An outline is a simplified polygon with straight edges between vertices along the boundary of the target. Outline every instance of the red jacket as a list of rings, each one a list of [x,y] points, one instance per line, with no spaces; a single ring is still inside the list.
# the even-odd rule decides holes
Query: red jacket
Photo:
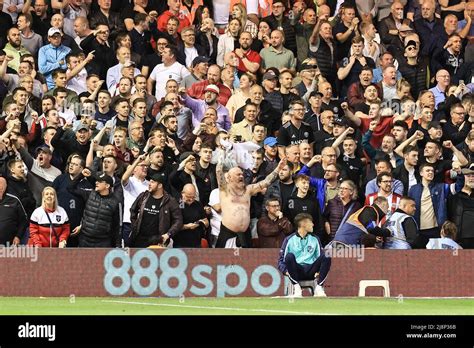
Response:
[[[188,95],[193,98],[198,99],[203,99],[204,95],[204,90],[209,84],[209,80],[205,80],[193,84],[187,91]],[[232,94],[232,91],[226,86],[221,83],[216,84],[219,88],[219,95],[217,99],[219,103],[224,106],[226,105]]]
[[[65,210],[61,207],[59,205],[55,211],[51,211],[47,210],[51,223],[46,214],[46,210],[42,207],[37,208],[32,214],[30,220],[30,237],[28,243],[29,246],[48,247],[58,247],[59,243],[60,242],[68,239],[70,232],[70,226],[67,214]]]

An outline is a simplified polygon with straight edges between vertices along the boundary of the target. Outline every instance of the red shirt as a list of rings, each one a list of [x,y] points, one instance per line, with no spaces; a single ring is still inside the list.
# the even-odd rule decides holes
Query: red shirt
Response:
[[[190,24],[189,20],[185,14],[180,13],[176,16],[168,10],[169,11],[166,11],[158,17],[157,22],[157,26],[158,30],[166,32],[166,28],[169,18],[173,16],[178,17],[179,20],[178,33],[180,33],[182,29],[188,26],[190,26]]]
[[[393,128],[393,117],[381,117],[379,123],[375,129],[373,133],[371,138],[370,143],[375,149],[380,148],[384,136],[391,133],[391,129]],[[359,128],[363,134],[367,132],[369,128],[372,119],[361,119],[361,124]]]
[[[256,51],[250,50],[243,55],[250,61],[250,62],[255,63],[261,64],[261,59],[260,55]],[[249,70],[247,69],[242,61],[242,59],[238,58],[239,60],[238,71],[243,72],[248,72]]]

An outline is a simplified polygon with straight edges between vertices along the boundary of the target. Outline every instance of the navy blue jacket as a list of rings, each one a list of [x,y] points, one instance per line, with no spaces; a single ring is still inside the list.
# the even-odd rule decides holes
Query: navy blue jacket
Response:
[[[440,228],[447,218],[447,199],[450,193],[448,184],[437,183],[432,182],[429,186],[430,193],[433,206],[438,225]],[[421,200],[423,189],[423,185],[420,183],[415,185],[411,188],[409,192],[409,196],[415,200],[416,206],[416,211],[414,217],[419,227],[420,223]]]

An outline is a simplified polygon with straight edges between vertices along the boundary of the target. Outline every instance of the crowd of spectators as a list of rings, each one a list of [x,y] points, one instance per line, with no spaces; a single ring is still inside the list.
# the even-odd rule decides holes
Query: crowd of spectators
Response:
[[[216,165],[221,152],[232,148],[240,163],[246,185],[256,184],[277,168],[278,179],[250,198],[250,228],[247,235],[253,247],[279,248],[286,236],[295,231],[294,218],[301,213],[310,214],[314,223],[313,232],[325,246],[365,207],[374,205],[378,226],[392,228],[392,235],[361,242],[365,247],[398,248],[394,240],[404,239],[403,248],[474,248],[474,24],[474,1],[454,0],[337,0],[3,0],[0,16],[0,170],[0,244],[25,244],[47,247],[215,247],[220,231],[221,209]],[[402,213],[414,217],[411,224],[393,220]],[[379,209],[384,199],[389,203],[387,209]]]

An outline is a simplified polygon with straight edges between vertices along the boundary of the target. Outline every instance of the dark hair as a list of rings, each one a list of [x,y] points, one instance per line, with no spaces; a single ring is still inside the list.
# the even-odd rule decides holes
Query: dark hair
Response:
[[[32,23],[33,23],[33,19],[31,14],[29,13],[21,13],[18,15],[18,19],[20,17],[25,17],[25,20],[30,23],[30,28]]]
[[[53,95],[54,96],[56,97],[59,93],[64,93],[68,94],[68,90],[66,88],[62,87],[58,87],[54,90]]]
[[[441,232],[442,231],[444,236],[453,240],[457,239],[456,238],[457,232],[457,228],[456,224],[448,220],[444,222],[441,228]]]
[[[52,76],[54,80],[59,74],[66,74],[66,70],[62,69],[56,69],[52,72]]]
[[[27,90],[23,87],[16,87],[12,92],[13,97],[16,93],[20,91],[27,92]]]
[[[426,163],[422,163],[420,166],[419,171],[421,173],[425,167],[431,167],[434,171],[435,169],[434,165],[428,162],[424,162]]]
[[[310,181],[310,177],[304,174],[297,174],[294,179],[294,181],[303,180]]]
[[[377,174],[376,182],[379,187],[380,185],[381,182],[383,177],[386,176],[393,178],[393,175],[389,172],[381,172],[378,176]]]
[[[393,127],[397,126],[401,127],[406,131],[408,131],[409,130],[408,125],[406,122],[401,120],[397,120],[397,121],[393,123]]]
[[[142,102],[142,103],[146,103],[146,99],[144,98],[140,98],[142,97],[138,98],[137,98],[133,101],[132,106],[135,107],[137,103]]]
[[[146,21],[147,17],[147,15],[143,13],[138,13],[134,16],[133,21],[135,25],[137,25],[141,22]]]
[[[277,197],[271,197],[267,199],[266,198],[265,205],[266,206],[267,206],[272,202],[279,202],[277,203],[281,204],[280,199]]]
[[[405,155],[413,151],[414,151],[418,152],[418,148],[416,146],[408,145],[403,149],[403,155]]]
[[[169,49],[171,54],[176,58],[177,58],[178,52],[177,47],[173,45],[168,45],[167,48]]]
[[[305,220],[309,220],[313,221],[313,219],[311,215],[306,213],[301,213],[297,214],[294,220],[294,225],[295,223],[296,227],[300,227],[300,223]]]

